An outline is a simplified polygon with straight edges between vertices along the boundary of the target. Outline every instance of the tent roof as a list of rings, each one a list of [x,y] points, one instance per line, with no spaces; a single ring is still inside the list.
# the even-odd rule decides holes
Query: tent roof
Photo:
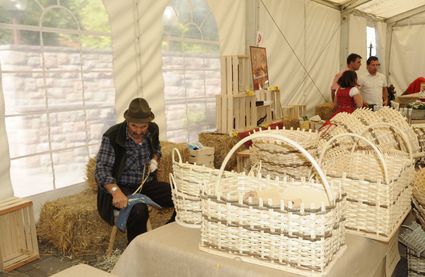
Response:
[[[377,16],[386,19],[390,18],[409,11],[416,9],[420,7],[425,7],[425,0],[325,0],[325,2],[328,2],[338,6],[341,10],[352,9],[354,8],[363,12]]]

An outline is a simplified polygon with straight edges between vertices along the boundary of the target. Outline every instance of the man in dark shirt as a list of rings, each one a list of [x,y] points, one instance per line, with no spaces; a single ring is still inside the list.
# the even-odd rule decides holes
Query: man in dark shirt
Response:
[[[142,98],[135,98],[131,102],[124,114],[125,121],[115,125],[110,128],[104,133],[99,151],[96,158],[96,169],[95,176],[99,186],[99,190],[105,190],[112,195],[112,204],[117,211],[128,206],[128,195],[134,193],[143,183],[140,193],[144,194],[163,207],[172,207],[173,203],[171,197],[171,189],[169,184],[157,181],[156,171],[161,154],[161,150],[159,140],[159,130],[157,124],[153,123],[154,115],[146,100]],[[132,209],[127,221],[127,237],[129,242],[138,235],[147,231],[146,226],[149,215],[146,204],[138,203]],[[102,218],[110,224],[113,224],[113,214],[109,213],[105,216],[101,214]]]

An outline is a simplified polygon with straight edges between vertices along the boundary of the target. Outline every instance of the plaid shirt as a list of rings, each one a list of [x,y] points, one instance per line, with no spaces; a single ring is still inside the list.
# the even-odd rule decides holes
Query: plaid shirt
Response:
[[[149,165],[151,154],[149,148],[149,143],[146,135],[141,144],[135,143],[129,136],[126,130],[126,139],[125,146],[127,158],[123,172],[118,181],[112,175],[112,171],[115,161],[115,153],[108,137],[103,136],[101,145],[97,155],[96,174],[95,176],[98,183],[103,186],[106,184],[115,183],[122,187],[137,188],[140,184],[142,180],[144,170],[144,166],[146,166],[146,171]]]

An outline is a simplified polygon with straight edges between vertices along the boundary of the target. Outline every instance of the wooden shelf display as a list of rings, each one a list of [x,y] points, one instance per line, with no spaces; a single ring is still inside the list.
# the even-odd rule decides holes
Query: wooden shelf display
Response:
[[[281,118],[280,93],[278,90],[269,91],[261,90],[255,92],[247,93],[247,81],[250,74],[247,70],[248,57],[244,56],[223,56],[221,59],[221,95],[216,95],[216,123],[217,131],[221,133],[230,133],[234,131],[241,131],[257,127],[257,121],[266,115],[265,120],[261,123],[268,123]],[[260,100],[271,103],[267,105],[256,107],[256,100]]]
[[[12,197],[0,201],[0,271],[10,271],[23,265],[39,258],[39,254],[37,238],[33,212],[32,201],[14,197]]]

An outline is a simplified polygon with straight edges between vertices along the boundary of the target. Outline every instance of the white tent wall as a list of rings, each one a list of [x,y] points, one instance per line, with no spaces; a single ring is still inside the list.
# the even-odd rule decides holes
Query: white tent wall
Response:
[[[386,74],[387,65],[386,56],[386,52],[387,28],[387,24],[381,21],[377,21],[373,24],[375,25],[376,37],[376,45],[377,43],[376,50],[376,54],[380,61],[381,66],[379,70],[382,74]]]
[[[136,97],[141,97],[146,98],[150,105],[155,116],[155,121],[161,128],[160,132],[162,140],[164,138],[166,125],[164,110],[163,84],[161,55],[162,29],[162,15],[166,6],[169,1],[165,0],[136,1],[130,0],[116,1],[112,0],[104,0],[105,7],[108,11],[111,29],[113,57],[113,62],[114,80],[116,92],[116,111],[117,121],[123,120],[123,114],[131,100]]]
[[[208,4],[215,18],[217,26],[220,45],[220,55],[241,55],[245,54],[246,24],[246,0],[235,0],[231,1],[225,0],[207,0]]]
[[[116,91],[116,110],[118,121],[122,119],[123,114],[132,98],[137,97],[143,97],[148,100],[155,115],[155,120],[160,128],[161,139],[165,139],[166,127],[164,102],[161,52],[162,34],[162,16],[169,0],[157,0],[135,1],[139,4],[136,8],[133,0],[116,1],[112,0],[104,0],[105,7],[109,13],[113,45],[114,69],[114,79]],[[207,0],[211,10],[215,17],[219,35],[221,55],[245,54],[245,1]],[[138,43],[136,36],[141,36]],[[139,21],[139,26],[134,22]]]
[[[281,101],[283,105],[296,104],[306,104],[310,112],[317,104],[322,103],[329,99],[330,95],[329,89],[332,78],[339,69],[340,31],[341,16],[339,11],[311,1],[297,0],[276,1],[272,0],[260,1],[259,26],[264,38],[263,46],[267,49],[270,85],[278,85],[281,89]]]
[[[366,66],[367,51],[366,46],[367,44],[366,39],[366,35],[367,19],[362,16],[353,15],[349,15],[349,19],[348,25],[349,23],[348,44],[348,52],[346,56],[351,53],[356,53],[362,56],[362,65],[357,72],[358,76],[361,76],[367,73]]]
[[[13,196],[13,192],[11,184],[10,175],[10,167],[9,150],[6,131],[5,120],[5,104],[3,95],[2,82],[2,78],[0,73],[0,146],[1,144],[0,151],[0,157],[2,157],[0,163],[0,200]]]
[[[390,34],[391,32],[390,42],[390,46],[386,48],[389,53],[389,83],[393,84],[399,96],[409,85],[416,77],[425,76],[425,48],[422,46],[425,45],[425,13],[422,13],[399,22],[394,26],[388,26]]]

